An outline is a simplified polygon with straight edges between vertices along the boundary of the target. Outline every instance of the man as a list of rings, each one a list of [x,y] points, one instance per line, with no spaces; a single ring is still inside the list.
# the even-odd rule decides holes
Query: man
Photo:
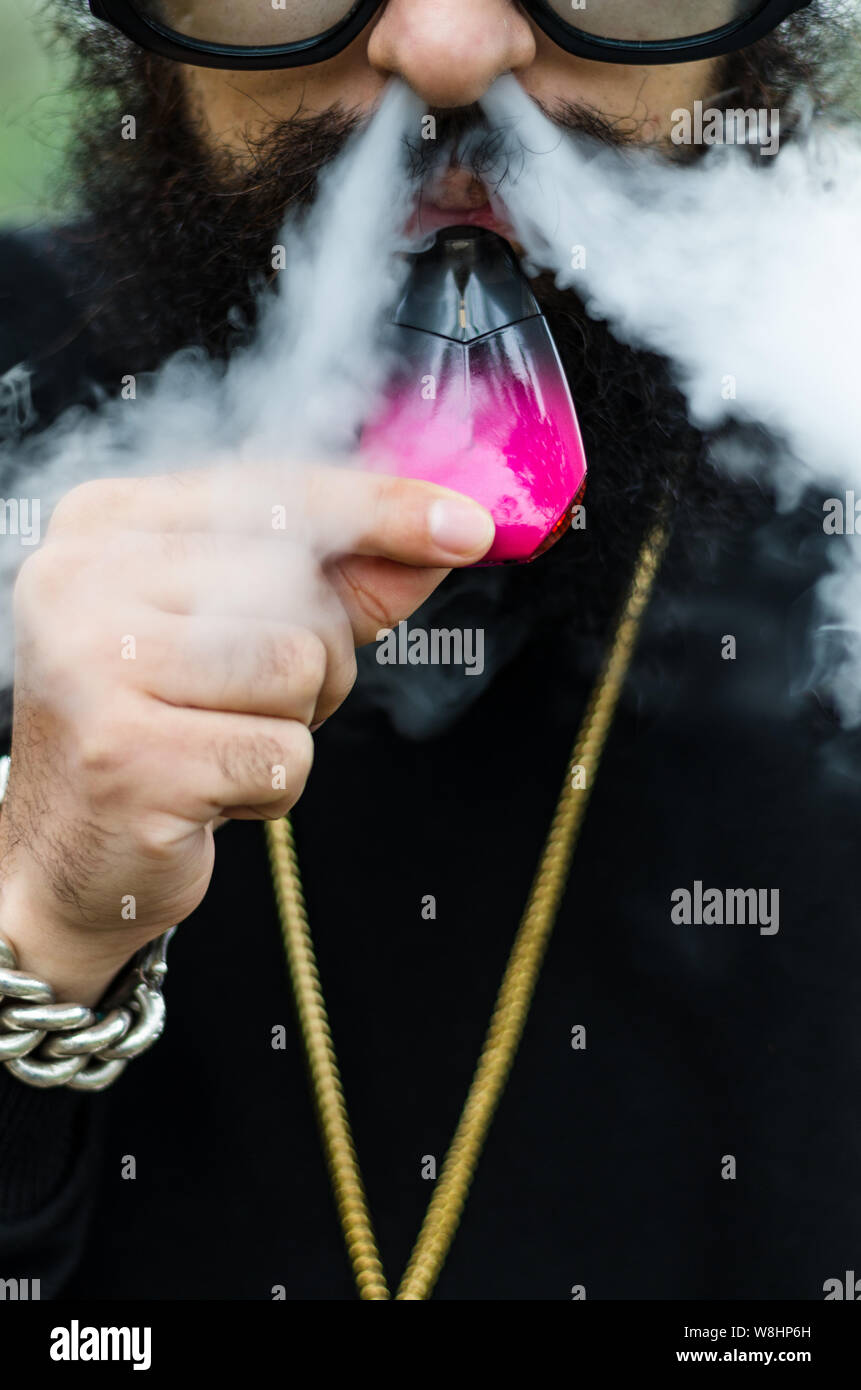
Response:
[[[530,567],[473,572],[493,533],[483,509],[428,485],[342,470],[311,474],[297,505],[324,549],[319,571],[274,583],[239,514],[202,540],[211,473],[176,480],[177,458],[158,477],[72,487],[18,580],[11,777],[0,823],[3,870],[0,927],[20,971],[51,984],[57,1001],[96,1007],[134,953],[173,925],[165,1034],[101,1094],[38,1088],[0,1067],[0,1274],[41,1280],[43,1296],[172,1299],[347,1299],[356,1292],[314,1122],[260,824],[292,810],[308,914],[381,1264],[394,1294],[458,1122],[584,707],[649,524],[672,503],[672,539],[594,789],[523,1041],[434,1289],[441,1299],[816,1298],[859,1259],[858,963],[854,849],[859,797],[854,750],[829,719],[826,692],[799,695],[806,596],[822,562],[814,511],[777,526],[759,500],[714,475],[661,361],[623,347],[543,278],[538,283],[580,414],[590,467],[585,524]],[[226,358],[247,339],[283,211],[311,201],[318,173],[399,75],[436,116],[438,143],[481,126],[475,103],[508,70],[559,124],[611,142],[669,145],[672,113],[695,103],[800,111],[819,91],[832,33],[819,7],[770,6],[761,25],[748,4],[589,5],[589,16],[502,0],[393,0],[360,8],[342,46],[291,50],[344,19],[339,6],[215,6],[165,3],[93,7],[120,27],[78,25],[75,5],[56,7],[78,47],[90,100],[72,151],[83,212],[74,224],[4,243],[2,370],[30,369],[30,398],[12,415],[15,440],[190,346]],[[355,690],[353,649],[408,616],[417,626],[483,630],[488,654],[482,677],[430,667],[382,669],[368,646]],[[209,661],[192,660],[184,626],[190,569],[239,593],[230,614],[215,614]],[[429,196],[454,225],[486,201],[479,161],[437,177]],[[714,887],[766,903],[760,918],[740,923],[676,909]],[[321,585],[327,622],[286,622],[290,585]],[[232,47],[280,45],[291,65],[245,66]],[[326,551],[327,527],[357,517],[356,554]],[[135,631],[142,657],[118,660],[119,634]],[[662,63],[637,61],[642,41],[665,44]],[[708,30],[730,41],[678,47]]]

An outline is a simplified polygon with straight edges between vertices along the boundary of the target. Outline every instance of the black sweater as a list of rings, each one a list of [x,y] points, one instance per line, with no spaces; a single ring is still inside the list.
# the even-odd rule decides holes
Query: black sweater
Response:
[[[861,1011],[858,891],[861,757],[811,698],[790,695],[791,656],[802,639],[819,556],[816,516],[762,525],[706,548],[698,581],[683,594],[671,551],[607,748],[523,1042],[436,1295],[440,1299],[567,1299],[582,1284],[589,1299],[822,1299],[824,1281],[861,1267]],[[171,947],[166,1034],[102,1096],[27,1089],[0,1067],[0,1277],[42,1278],[42,1297],[269,1300],[279,1284],[291,1300],[356,1297],[322,1160],[286,976],[261,826],[236,822],[218,831],[215,877],[202,907],[182,925]],[[353,697],[316,737],[316,765],[294,817],[312,927],[369,1201],[390,1283],[398,1283],[433,1186],[421,1174],[425,1155],[441,1163],[463,1101],[588,691],[573,680],[560,690],[552,650],[533,651],[513,663],[447,733],[416,743],[397,738],[384,716],[353,713]],[[0,374],[24,359],[35,365],[34,403],[43,420],[80,395],[96,373],[85,336],[75,331],[50,240],[0,242]],[[755,926],[679,925],[670,920],[673,890],[711,887],[779,889],[780,931],[764,936]],[[238,989],[236,961],[252,966],[253,988]],[[721,637],[736,635],[738,659],[721,660]],[[586,1027],[586,1048],[571,1048],[574,1025]],[[272,1029],[286,1027],[287,1048],[272,1049]],[[436,897],[436,920],[421,916],[426,894]],[[732,1154],[736,1178],[721,1177]]]

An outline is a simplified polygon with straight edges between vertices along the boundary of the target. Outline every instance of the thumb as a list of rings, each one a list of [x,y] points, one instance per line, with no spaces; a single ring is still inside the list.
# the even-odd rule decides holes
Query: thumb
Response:
[[[334,562],[330,571],[330,578],[345,609],[353,631],[355,645],[360,646],[373,641],[380,629],[391,629],[414,612],[450,573],[450,569],[407,566],[382,557],[350,555]]]

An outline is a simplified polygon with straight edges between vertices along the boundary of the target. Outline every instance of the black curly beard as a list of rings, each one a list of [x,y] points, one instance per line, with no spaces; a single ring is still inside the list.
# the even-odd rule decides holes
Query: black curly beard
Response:
[[[343,107],[271,128],[242,171],[203,145],[188,115],[180,69],[141,52],[108,29],[79,28],[69,13],[58,26],[76,45],[83,85],[90,96],[72,148],[71,181],[85,220],[75,234],[99,273],[88,290],[98,308],[92,327],[111,358],[121,352],[126,371],[145,372],[189,344],[225,358],[254,332],[256,306],[270,276],[271,247],[286,213],[312,203],[318,175],[361,121]],[[719,479],[708,463],[709,442],[688,423],[686,406],[661,358],[618,343],[605,325],[588,317],[577,297],[542,276],[534,286],[557,342],[578,411],[589,467],[585,529],[572,532],[533,565],[453,574],[412,620],[410,626],[485,627],[487,648],[485,679],[466,680],[450,667],[385,668],[366,651],[355,706],[384,707],[401,733],[420,738],[444,728],[524,645],[553,646],[559,672],[596,650],[631,573],[646,525],[669,502],[677,517],[676,532],[693,557],[706,534],[739,524],[757,496]],[[782,31],[725,62],[717,104],[781,108],[783,133],[799,93],[817,100],[818,46],[825,22],[813,6]],[[637,140],[637,131],[621,131],[595,111],[568,106],[551,114],[561,124],[613,145]],[[482,117],[472,110],[436,113],[439,145],[482,127]],[[135,112],[139,137],[132,143],[115,138],[122,114]],[[481,145],[471,152],[480,173]]]

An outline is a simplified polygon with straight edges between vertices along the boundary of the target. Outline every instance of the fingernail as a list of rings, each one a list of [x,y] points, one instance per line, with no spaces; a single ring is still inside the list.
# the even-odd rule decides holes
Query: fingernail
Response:
[[[458,556],[483,555],[490,546],[495,532],[494,524],[489,514],[476,503],[465,499],[444,498],[433,501],[428,514],[428,525],[431,536],[441,549]]]

